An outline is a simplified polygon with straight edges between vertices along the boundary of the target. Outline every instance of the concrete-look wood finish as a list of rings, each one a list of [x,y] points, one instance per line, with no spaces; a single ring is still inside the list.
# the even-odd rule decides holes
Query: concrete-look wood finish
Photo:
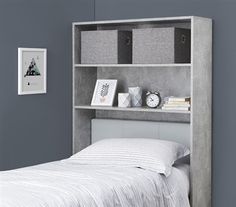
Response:
[[[173,67],[189,67],[192,65],[189,63],[175,63],[173,64],[75,64],[75,67],[114,67],[112,68],[117,67],[130,67],[128,68],[132,67],[136,68],[141,67],[154,67],[158,68]]]
[[[95,117],[95,110],[83,110],[85,111],[76,110],[75,106],[77,105],[90,104],[92,97],[97,77],[97,73],[95,69],[93,68],[79,68],[76,70],[74,70],[73,75],[74,73],[73,82],[73,153],[77,152],[86,147],[90,144],[90,131],[91,125],[90,120]]]
[[[135,120],[155,121],[160,121],[173,122],[188,123],[190,122],[190,118],[189,114],[185,113],[166,113],[168,112],[162,110],[161,112],[147,112],[143,111],[143,112],[138,110],[136,111],[123,111],[105,110],[96,110],[96,117],[99,118],[103,118],[107,119],[112,118],[112,119]]]
[[[211,207],[211,112],[212,108],[211,104],[212,66],[212,20],[205,18],[188,16],[186,17],[177,17],[146,19],[105,21],[93,22],[73,23],[73,152],[75,153],[87,146],[91,143],[91,119],[95,118],[99,118],[127,120],[146,120],[170,122],[190,122],[190,139],[191,155],[190,159],[191,177],[191,207]],[[136,28],[146,28],[165,27],[169,26],[185,28],[191,29],[191,62],[188,64],[172,64],[168,63],[158,64],[111,64],[107,65],[101,64],[81,64],[80,57],[80,31],[113,29],[126,30],[130,31]],[[144,90],[150,89],[155,90],[161,90],[162,96],[177,95],[175,96],[191,95],[191,112],[187,113],[166,112],[161,110],[153,111],[145,108],[133,109],[120,109],[116,107],[105,107],[104,110],[100,107],[91,107],[90,105],[96,78],[113,78],[118,79],[118,92],[126,91],[128,86],[142,86]]]
[[[150,108],[146,106],[147,107],[127,107],[111,106],[94,106],[82,105],[78,105],[80,106],[75,106],[75,108],[80,109],[92,109],[99,110],[116,111],[124,111],[129,112],[127,111],[136,112],[143,112],[160,113],[169,113],[184,114],[188,114],[192,113],[189,111],[171,110],[165,110],[158,108]]]
[[[74,71],[74,106],[79,105],[90,105],[92,99],[93,93],[97,78],[97,70],[94,68],[79,68]]]
[[[148,90],[155,91],[159,91],[161,96],[161,97],[174,96],[190,96],[190,67],[167,67],[163,69],[161,67],[157,68],[153,67],[149,67],[129,68],[123,67],[118,69],[116,68],[97,68],[97,75],[98,79],[118,79],[117,93],[128,92],[128,87],[134,87],[138,86],[142,88],[143,94],[143,100],[145,100],[145,95]],[[114,104],[117,105],[117,95]]]
[[[89,145],[90,145],[91,141],[91,119],[95,118],[95,111],[93,110],[78,110],[74,109],[74,116],[73,135],[73,153],[75,153],[83,149]]]
[[[191,96],[192,100],[191,111],[191,142],[192,140],[191,149],[191,179],[192,207],[211,207],[211,155],[212,121],[212,20],[198,17],[192,17],[192,58],[191,81]]]

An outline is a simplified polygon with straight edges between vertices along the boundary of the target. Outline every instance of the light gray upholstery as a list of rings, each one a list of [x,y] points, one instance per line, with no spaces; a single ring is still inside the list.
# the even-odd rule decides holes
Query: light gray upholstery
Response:
[[[92,119],[92,143],[103,139],[110,138],[151,138],[167,140],[174,141],[185,145],[190,147],[190,124],[186,123],[179,123],[161,122],[139,121],[120,120],[104,119]]]

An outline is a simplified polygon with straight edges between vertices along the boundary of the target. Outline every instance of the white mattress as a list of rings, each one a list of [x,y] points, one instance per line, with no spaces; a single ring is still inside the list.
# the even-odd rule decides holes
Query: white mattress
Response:
[[[165,176],[149,171],[137,168],[104,167],[80,165],[72,163],[68,160],[54,162],[10,171],[0,172],[0,206],[3,207],[90,207],[179,207],[189,207],[188,193],[189,191],[189,167],[186,165],[173,169],[172,173],[167,179]]]

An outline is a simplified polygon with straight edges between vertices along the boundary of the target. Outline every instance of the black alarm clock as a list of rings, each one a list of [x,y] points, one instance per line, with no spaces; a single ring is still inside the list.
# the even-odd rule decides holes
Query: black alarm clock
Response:
[[[159,106],[161,103],[161,98],[160,93],[156,91],[154,92],[150,92],[149,90],[146,94],[146,105],[151,108],[155,108]]]

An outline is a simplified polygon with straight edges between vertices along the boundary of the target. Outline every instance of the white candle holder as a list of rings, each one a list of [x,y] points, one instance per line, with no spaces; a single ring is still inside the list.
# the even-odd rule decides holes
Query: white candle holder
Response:
[[[134,107],[141,107],[142,105],[142,88],[140,87],[129,87],[129,93],[131,97],[131,106]]]
[[[119,93],[118,96],[118,107],[121,107],[126,108],[131,106],[131,97],[129,93]]]

